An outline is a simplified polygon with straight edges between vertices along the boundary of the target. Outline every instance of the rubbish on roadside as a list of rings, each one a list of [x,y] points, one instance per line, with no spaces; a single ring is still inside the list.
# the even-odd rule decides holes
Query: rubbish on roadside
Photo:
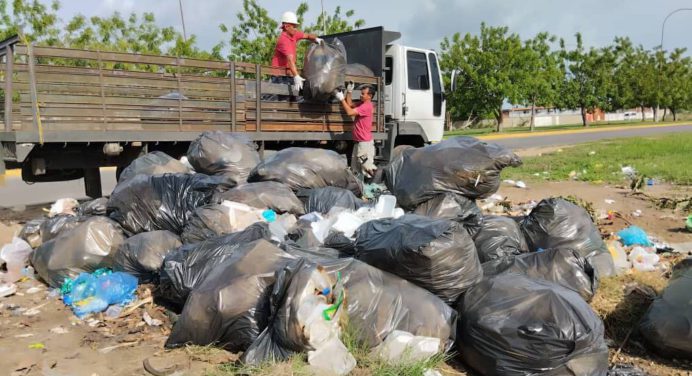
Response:
[[[153,151],[137,158],[128,165],[121,173],[117,182],[121,183],[130,179],[137,175],[141,174],[151,176],[156,176],[168,173],[179,174],[188,174],[192,171],[181,162],[160,151]]]
[[[607,376],[650,376],[648,373],[637,367],[632,364],[616,364],[612,366],[608,371]]]
[[[590,301],[596,292],[598,285],[598,278],[592,266],[575,251],[568,249],[549,249],[544,251],[524,254],[514,257],[501,258],[483,264],[483,274],[485,279],[504,273],[515,273],[524,275],[532,279],[542,279],[559,285],[577,293],[586,301]]]
[[[169,253],[165,258],[160,274],[160,280],[159,291],[161,298],[175,305],[182,306],[185,302],[189,293],[205,279],[214,268],[226,259],[230,257],[240,248],[253,241],[261,239],[269,240],[271,235],[266,223],[256,223],[243,231],[208,239],[198,243],[185,245]]]
[[[41,236],[41,225],[48,219],[44,218],[29,220],[22,228],[20,232],[17,236],[22,239],[26,241],[32,248],[36,248],[41,245],[42,241]]]
[[[636,245],[629,253],[629,260],[632,264],[634,269],[639,271],[646,272],[650,272],[656,270],[657,265],[660,259],[660,258],[655,252],[653,253],[649,252],[643,248]]]
[[[609,240],[607,244],[608,249],[613,259],[616,275],[619,275],[631,269],[633,264],[629,260],[627,254],[619,241],[615,240]]]
[[[304,58],[303,71],[306,81],[303,90],[303,94],[306,100],[321,102],[325,102],[330,99],[335,90],[345,82],[345,77],[347,65],[347,57],[345,48],[343,44],[337,37],[328,42],[310,45]]]
[[[50,303],[46,302],[37,306],[24,310],[22,314],[24,316],[35,316],[41,313],[40,308],[44,307],[46,305]]]
[[[122,312],[123,310],[123,306],[119,305],[111,305],[106,309],[105,313],[106,317],[113,318],[118,318]]]
[[[50,333],[57,334],[65,334],[69,333],[69,331],[61,326],[59,326],[52,328],[50,331]]]
[[[41,244],[45,243],[56,238],[61,234],[69,231],[75,228],[85,221],[88,217],[84,217],[71,215],[59,214],[42,222],[40,226]]]
[[[615,202],[614,200],[610,199],[606,199],[603,201],[607,204],[614,204]]]
[[[186,155],[184,155],[180,157],[179,161],[185,166],[193,173],[197,173],[194,171],[194,167],[190,164],[189,160]]]
[[[105,217],[96,216],[88,219],[72,230],[63,233],[55,239],[43,244],[32,253],[31,263],[40,277],[52,287],[58,287],[62,285],[65,278],[75,278],[82,272],[92,272],[100,268],[111,266],[112,258],[125,239],[121,229],[115,222]]]
[[[633,210],[632,215],[635,217],[641,217],[642,213],[642,211],[638,209],[634,211]]]
[[[649,237],[645,231],[639,227],[635,226],[629,226],[629,227],[619,231],[617,234],[624,246],[641,245],[647,247],[649,247],[653,245],[650,240]]]
[[[225,201],[220,204],[216,204],[208,205],[197,208],[184,227],[181,237],[183,243],[194,243],[202,241],[209,238],[216,237],[240,231],[257,222],[268,222],[263,216],[265,210],[254,208],[244,204],[235,202]]]
[[[597,271],[599,277],[611,276],[615,273],[613,262],[607,247],[600,235],[599,231],[586,210],[562,198],[550,198],[542,200],[520,224],[530,250],[535,251],[540,248],[546,249],[555,248],[573,249],[588,261]]]
[[[70,198],[62,198],[53,203],[48,213],[48,217],[52,218],[58,215],[71,215],[73,216],[77,214],[77,208],[79,207],[79,203],[76,199]]]
[[[22,278],[22,270],[27,264],[30,256],[33,250],[27,242],[15,236],[10,243],[0,247],[0,264],[4,264],[6,272],[0,272],[0,282],[15,282]]]
[[[478,254],[479,261],[482,263],[497,259],[515,256],[529,251],[526,241],[518,223],[511,218],[503,216],[486,216],[482,218],[482,223],[477,233],[472,237]]]
[[[496,192],[499,187],[501,170],[507,166],[518,167],[522,162],[517,155],[500,145],[481,141],[471,137],[455,137],[426,147],[403,150],[401,162],[392,163],[386,168],[385,179],[388,188],[397,198],[401,206],[406,209],[414,209],[419,204],[432,198],[439,193],[450,192],[460,194],[470,198],[485,198]]]
[[[452,220],[460,223],[473,235],[477,233],[482,225],[483,217],[480,210],[476,204],[475,201],[454,193],[443,193],[435,196],[431,199],[422,203],[415,209],[414,214],[435,218],[442,218]],[[494,198],[493,194],[489,200]],[[500,195],[500,200],[504,199]]]
[[[265,182],[245,183],[224,192],[214,194],[213,202],[219,204],[225,201],[229,201],[242,203],[255,208],[268,208],[280,214],[287,213],[298,215],[303,215],[305,212],[302,203],[288,185],[277,182],[271,181]]]
[[[586,375],[605,374],[608,368],[608,349],[605,342],[603,322],[587,303],[575,292],[551,282],[511,273],[485,279],[469,290],[459,302],[459,322],[457,329],[460,354],[466,363],[482,375],[502,375],[545,374],[564,375],[576,373]]]
[[[441,346],[441,342],[439,338],[418,336],[403,331],[395,330],[388,335],[383,343],[371,351],[371,355],[384,360],[390,364],[409,364],[428,359],[440,352]]]
[[[124,182],[117,184],[113,191],[108,204],[111,218],[117,221],[130,234],[160,230],[167,230],[177,234],[181,233],[185,224],[195,209],[208,203],[215,192],[229,189],[234,185],[223,176],[209,176],[202,174],[166,174],[161,176],[154,176],[138,175]]]
[[[515,185],[517,188],[521,188],[523,189],[527,188],[527,186],[525,182],[521,181],[517,181],[515,184]]]
[[[82,273],[75,280],[66,279],[61,289],[63,292],[63,300],[65,304],[71,307],[76,316],[81,318],[88,314],[92,313],[105,311],[109,305],[118,304],[124,304],[133,300],[135,291],[138,285],[136,277],[122,272],[116,272],[112,273],[108,272],[97,271],[92,274],[88,273]]]
[[[103,197],[82,203],[77,210],[79,216],[87,217],[94,216],[105,216],[107,213],[107,208],[108,198]]]
[[[280,151],[266,158],[252,170],[248,179],[249,182],[274,181],[286,184],[294,191],[332,186],[338,187],[350,190],[357,196],[362,196],[362,184],[350,170],[345,157],[331,150],[312,148],[291,147]]]
[[[339,213],[336,219],[331,228],[344,234],[346,237],[351,238],[353,237],[356,231],[365,221],[355,214],[347,211],[342,211],[344,212]]]
[[[305,204],[305,213],[317,212],[323,214],[327,214],[333,207],[340,207],[348,210],[355,211],[366,204],[354,195],[352,191],[337,187],[325,187],[321,188],[311,189],[308,194],[308,198]]]
[[[0,297],[5,297],[13,295],[17,292],[17,286],[13,283],[4,283],[0,284]]]
[[[149,314],[149,313],[145,311],[143,314],[143,319],[147,325],[152,326],[160,326],[164,323],[162,321],[157,319],[153,319]]]
[[[36,334],[30,333],[26,333],[22,334],[14,335],[14,338],[29,338],[34,336]]]
[[[658,297],[652,303],[639,324],[639,330],[648,345],[660,355],[666,358],[692,359],[692,332],[690,328],[692,324],[692,311],[690,304],[690,292],[692,288],[692,259],[688,258],[674,267],[672,277],[668,285]]]
[[[482,278],[482,270],[473,240],[466,230],[458,223],[444,219],[434,219],[413,214],[409,214],[397,219],[381,219],[367,222],[358,229],[355,242],[356,258],[376,267],[399,276],[432,292],[448,303],[453,303],[457,297]]]
[[[204,346],[209,345],[217,345],[233,352],[243,351],[247,349],[266,326],[270,317],[269,294],[275,281],[275,272],[290,262],[296,259],[264,239],[242,245],[232,256],[213,267],[206,277],[190,294],[182,312],[174,326],[165,346],[171,348],[192,344]]]
[[[686,229],[688,232],[692,232],[692,214],[688,216],[686,221],[685,223]]]
[[[114,271],[121,271],[126,272],[136,277],[140,283],[158,282],[159,273],[166,255],[170,252],[180,247],[182,244],[178,236],[168,231],[161,230],[137,234],[125,240],[114,255],[112,267]]]
[[[196,172],[211,175],[226,175],[235,185],[245,183],[251,170],[260,163],[260,157],[255,145],[250,138],[243,134],[217,131],[206,131],[190,144],[187,154],[188,161],[194,168]]]
[[[271,234],[271,238],[276,241],[280,243],[284,241],[290,230],[296,225],[297,221],[296,217],[294,215],[286,213],[279,216],[273,221],[270,222],[268,226]]]
[[[634,178],[637,174],[637,173],[636,169],[630,166],[625,166],[621,168],[621,170],[622,174],[626,176],[624,177],[630,178]]]
[[[595,151],[591,151],[587,154],[590,156],[592,156],[596,155],[596,152]]]
[[[29,349],[36,349],[40,350],[45,349],[45,345],[43,343],[37,342],[39,343],[33,343],[28,346]]]
[[[26,293],[32,295],[37,293],[43,291],[43,289],[39,287],[32,287],[28,289],[27,289]]]

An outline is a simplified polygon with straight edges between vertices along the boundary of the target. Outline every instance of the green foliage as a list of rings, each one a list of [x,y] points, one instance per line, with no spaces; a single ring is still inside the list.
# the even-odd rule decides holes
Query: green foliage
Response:
[[[522,103],[533,107],[537,106],[552,107],[558,100],[559,88],[558,84],[565,73],[561,68],[559,62],[559,55],[556,51],[552,51],[550,44],[555,42],[556,38],[545,33],[539,33],[536,37],[525,42],[522,58],[523,62],[522,71],[522,78],[520,86]],[[533,130],[535,113],[532,110],[531,123],[531,128]]]
[[[59,2],[54,0],[48,5],[38,0],[12,0],[12,12],[8,13],[8,0],[0,0],[0,41],[14,35],[22,35],[26,40],[34,42],[41,41],[45,45],[58,45],[60,40],[60,31],[59,20],[57,16],[57,11],[60,7]]]

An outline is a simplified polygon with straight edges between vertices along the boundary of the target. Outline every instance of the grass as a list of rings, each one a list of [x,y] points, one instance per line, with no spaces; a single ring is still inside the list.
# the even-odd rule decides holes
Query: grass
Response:
[[[692,133],[678,133],[652,137],[607,140],[579,145],[539,156],[523,158],[524,164],[518,168],[508,168],[503,171],[503,179],[526,180],[532,181],[541,180],[559,181],[573,179],[598,183],[620,183],[625,180],[620,168],[624,166],[634,167],[640,175],[682,185],[692,185],[692,177],[691,158],[692,154]]]

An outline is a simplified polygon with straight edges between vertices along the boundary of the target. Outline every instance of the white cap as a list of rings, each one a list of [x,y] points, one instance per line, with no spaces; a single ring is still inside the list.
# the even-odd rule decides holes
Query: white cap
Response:
[[[290,11],[288,11],[283,13],[281,20],[282,23],[287,23],[297,25],[298,23],[297,17],[295,13]]]

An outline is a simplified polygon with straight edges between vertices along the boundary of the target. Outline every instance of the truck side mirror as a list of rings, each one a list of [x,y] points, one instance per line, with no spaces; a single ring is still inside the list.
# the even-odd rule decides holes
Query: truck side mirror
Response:
[[[461,72],[457,69],[456,69],[451,72],[450,89],[451,93],[452,92],[456,91],[457,87],[457,80],[460,73]]]

